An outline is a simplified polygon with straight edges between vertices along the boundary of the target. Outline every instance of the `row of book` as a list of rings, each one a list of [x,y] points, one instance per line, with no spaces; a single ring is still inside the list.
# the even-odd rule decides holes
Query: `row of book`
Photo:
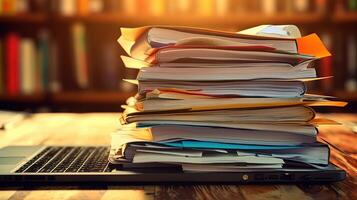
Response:
[[[39,33],[37,40],[27,37],[22,37],[16,33],[8,33],[5,37],[0,40],[0,94],[16,95],[23,94],[29,94],[40,93],[48,89],[49,85],[49,68],[51,59],[49,57],[49,35],[47,31],[44,30]]]
[[[321,75],[326,76],[334,75],[334,78],[330,80],[323,80],[317,90],[322,90],[326,92],[329,92],[337,90],[341,90],[351,92],[357,92],[357,37],[355,31],[341,32],[335,32],[332,36],[332,34],[325,33],[321,35],[323,40],[328,48],[334,53],[334,57],[325,58],[320,61],[318,69]]]
[[[36,13],[42,12],[46,12],[47,6],[48,4],[46,0],[0,0],[0,15],[7,15],[22,14],[31,12]]]
[[[129,15],[134,15],[139,12],[142,13],[147,13],[156,16],[176,14],[194,14],[205,16],[222,16],[240,14],[246,14],[259,13],[267,15],[275,15],[278,13],[295,13],[312,12],[316,11],[318,12],[326,10],[327,4],[325,0],[316,0],[314,1],[306,0],[232,0],[161,0],[148,1],[142,0],[137,0],[135,1],[125,0],[122,5],[121,11]]]
[[[197,13],[204,16],[222,16],[234,14],[259,13],[267,15],[274,15],[281,12],[288,13],[324,12],[328,9],[328,0],[316,0],[312,1],[308,0],[150,0],[124,0],[120,1],[114,0],[54,0],[50,1],[42,0],[0,0],[0,13],[5,15],[12,14],[47,12],[49,11],[63,15],[86,15],[94,13],[119,13],[129,15],[136,15],[138,12],[155,16],[180,14]],[[335,6],[337,11],[357,11],[357,0],[349,0],[345,1],[337,1]]]
[[[120,52],[111,42],[106,39],[101,40],[95,39],[99,42],[88,44],[88,38],[87,28],[81,23],[75,23],[70,28],[70,35],[65,37],[70,40],[69,45],[66,45],[66,51],[61,51],[62,45],[57,42],[58,38],[53,38],[48,30],[40,30],[37,36],[24,36],[18,32],[7,32],[0,40],[0,94],[7,95],[25,95],[42,93],[47,92],[59,92],[63,90],[88,90],[117,91],[130,92],[135,88],[130,84],[118,81],[117,77],[134,76],[135,70],[128,70],[123,68],[121,63],[117,58]],[[60,57],[65,57],[69,59],[57,59]],[[97,37],[92,35],[91,37]]]
[[[69,62],[73,68],[70,71],[74,74],[73,78],[74,78],[72,89],[92,90],[104,90],[130,92],[134,88],[132,85],[118,81],[117,77],[124,77],[124,75],[128,75],[133,73],[132,71],[124,69],[117,58],[120,54],[118,50],[109,39],[104,37],[99,39],[97,35],[103,33],[94,30],[90,33],[87,27],[82,23],[74,23],[71,28],[71,41],[72,51],[71,51],[73,61]]]
[[[347,0],[343,1],[341,0],[337,0],[336,3],[336,7],[337,11],[344,12],[348,11],[355,12],[357,11],[357,0]]]
[[[125,80],[139,86],[137,95],[128,99],[120,118],[122,125],[112,138],[112,149],[109,160],[113,164],[117,164],[126,169],[145,169],[159,170],[164,167],[175,168],[188,172],[236,172],[242,169],[281,169],[294,166],[323,168],[327,166],[329,161],[329,147],[317,141],[318,126],[337,123],[323,118],[317,118],[312,107],[319,106],[345,106],[346,102],[341,102],[329,97],[307,93],[306,82],[317,81],[329,77],[318,77],[311,63],[331,55],[315,33],[302,37],[298,28],[292,25],[264,25],[238,32],[234,32],[186,27],[170,27],[158,26],[121,29],[121,37],[117,40],[129,56],[121,56],[126,67],[140,69],[136,80]]]
[[[284,12],[289,13],[319,11],[325,11],[327,7],[327,0],[316,0],[312,1],[308,0],[124,0],[120,1],[114,0],[54,0],[50,1],[38,0],[0,0],[1,7],[0,14],[22,13],[32,11],[34,12],[50,10],[63,15],[87,15],[93,13],[109,12],[118,13],[129,15],[135,15],[139,12],[145,14],[157,15],[197,13],[204,15],[223,15],[241,13],[253,13],[274,14]]]

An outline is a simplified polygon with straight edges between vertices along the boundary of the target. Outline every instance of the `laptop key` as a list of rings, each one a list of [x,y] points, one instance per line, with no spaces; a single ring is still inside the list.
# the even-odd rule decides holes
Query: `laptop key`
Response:
[[[46,173],[50,172],[66,157],[73,149],[73,147],[64,147],[57,155],[51,159],[50,160],[43,168],[38,171],[38,172],[42,173]]]
[[[63,148],[60,147],[52,147],[49,152],[48,152],[41,158],[36,162],[29,168],[24,172],[30,173],[34,173],[38,171],[40,169],[52,158]]]
[[[16,169],[16,173],[21,173],[23,172],[29,167],[33,164],[41,157],[48,152],[51,148],[52,147],[47,147],[35,156],[29,161],[23,165],[17,170]]]
[[[76,172],[81,168],[83,164],[87,159],[93,152],[96,149],[93,147],[85,147],[82,152],[77,157],[73,163],[64,171],[66,172]]]

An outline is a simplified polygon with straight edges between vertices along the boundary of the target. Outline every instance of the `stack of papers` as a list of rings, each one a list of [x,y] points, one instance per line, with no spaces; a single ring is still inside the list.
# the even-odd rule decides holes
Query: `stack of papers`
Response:
[[[332,97],[308,94],[305,82],[318,80],[331,77],[318,78],[315,69],[310,65],[316,60],[331,55],[316,34],[301,37],[296,26],[263,26],[270,30],[262,34],[263,28],[253,28],[237,33],[197,28],[156,26],[135,28],[121,28],[122,34],[118,41],[129,56],[121,56],[126,67],[140,70],[136,80],[124,80],[139,86],[137,95],[128,99],[120,118],[122,126],[112,137],[112,149],[109,160],[115,164],[120,164],[128,168],[150,168],[161,167],[165,164],[179,166],[185,171],[235,171],[246,168],[263,168],[278,169],[288,165],[301,165],[322,167],[328,164],[329,154],[328,146],[317,142],[318,125],[336,123],[326,119],[316,119],[312,106],[346,106],[345,102],[335,101]]]

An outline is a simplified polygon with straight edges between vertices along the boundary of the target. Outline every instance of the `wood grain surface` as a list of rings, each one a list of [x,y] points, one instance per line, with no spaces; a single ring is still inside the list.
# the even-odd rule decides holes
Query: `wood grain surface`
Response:
[[[330,184],[313,185],[307,184],[273,185],[174,185],[116,186],[99,186],[93,189],[85,186],[39,187],[29,187],[12,189],[4,188],[0,188],[0,199],[9,199],[13,200],[18,199],[34,200],[49,199],[68,199],[72,200],[77,199],[89,200],[94,199],[114,199],[118,200],[125,199],[133,199],[137,200],[146,199],[245,199],[287,199],[291,200],[314,199],[357,199],[357,133],[355,132],[357,128],[357,115],[349,114],[325,114],[325,116],[343,123],[343,125],[337,126],[327,126],[319,127],[319,140],[323,142],[326,141],[331,144],[331,162],[346,170],[348,174],[347,179],[343,181]],[[78,114],[60,113],[52,114],[45,114],[36,114],[18,124],[15,128],[7,131],[0,131],[0,147],[8,145],[36,145],[40,144],[47,145],[110,145],[110,133],[114,131],[119,125],[117,113],[100,113]]]

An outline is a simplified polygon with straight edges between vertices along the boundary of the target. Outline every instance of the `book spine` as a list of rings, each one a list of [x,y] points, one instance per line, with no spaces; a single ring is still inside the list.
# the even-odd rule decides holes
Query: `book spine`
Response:
[[[5,92],[4,85],[5,87],[5,77],[4,73],[5,71],[5,67],[3,61],[4,61],[3,48],[4,44],[3,46],[3,40],[0,40],[0,94],[4,94]]]
[[[76,1],[74,0],[60,0],[60,13],[65,16],[70,16],[75,14],[76,12]]]
[[[99,13],[103,12],[104,8],[104,4],[103,0],[89,0],[89,8],[88,8],[90,13]]]
[[[348,76],[346,81],[345,84],[345,89],[350,92],[356,92],[357,90],[357,82],[356,78],[357,66],[357,47],[356,42],[357,44],[356,37],[353,35],[349,35],[347,39],[347,72]]]
[[[214,1],[212,0],[197,0],[196,8],[198,9],[198,12],[200,16],[206,16],[204,17],[210,16],[212,15],[214,8]]]
[[[25,13],[29,12],[29,8],[30,8],[29,4],[29,0],[16,0],[16,13]]]
[[[138,0],[123,0],[121,6],[123,11],[126,16],[133,16],[137,14],[137,8],[139,4]]]
[[[146,15],[150,14],[148,9],[150,6],[151,1],[143,0],[132,0],[130,1],[134,1],[136,2],[135,6],[134,10],[136,16],[138,13],[145,15]]]
[[[342,13],[346,11],[346,4],[345,0],[336,0],[335,3],[335,11],[338,13]]]
[[[276,13],[277,9],[277,0],[262,0],[262,10],[265,15],[274,15]]]
[[[228,0],[216,0],[215,3],[216,12],[215,13],[216,15],[222,17],[222,16],[226,16],[228,12],[229,15],[229,13],[230,1]]]
[[[59,2],[57,1],[59,0],[50,0],[52,1],[44,0],[24,0],[26,1],[30,1],[29,5],[29,9],[31,12],[38,13],[44,13],[48,11],[48,10],[57,12],[55,11],[57,10],[53,10],[52,7],[54,5]],[[58,7],[59,6],[55,7],[58,8]]]
[[[21,62],[20,60],[21,66],[21,93],[24,94],[30,94],[34,93],[35,89],[35,70],[36,60],[35,62],[36,54],[36,50],[34,42],[30,39],[26,38],[22,39],[21,40]]]
[[[89,12],[89,4],[88,0],[77,0],[77,14],[80,15],[87,15]]]
[[[74,64],[76,71],[75,70],[76,75],[77,83],[80,88],[88,88],[89,84],[88,75],[88,68],[86,46],[86,38],[85,27],[81,24],[74,24],[72,28],[72,38],[74,50]]]
[[[315,0],[315,10],[319,13],[325,13],[327,10],[327,0]]]
[[[311,1],[307,0],[295,0],[293,1],[294,3],[294,10],[297,12],[307,12],[309,9],[309,2]]]
[[[174,12],[169,12],[172,13],[187,14],[192,8],[192,1],[188,0],[173,0],[169,1],[169,6],[172,10]]]
[[[4,14],[14,14],[15,12],[15,0],[2,0],[2,10]]]
[[[42,30],[39,34],[38,40],[39,39],[38,45],[39,43],[38,49],[40,57],[40,60],[38,61],[40,64],[40,83],[42,90],[47,90],[49,86],[49,62],[50,64],[49,57],[49,50],[50,52],[49,45],[49,33],[46,31],[48,30]]]
[[[19,41],[19,36],[15,33],[11,33],[7,36],[6,41],[6,51],[7,55],[6,62],[6,67],[7,75],[6,73],[7,78],[6,82],[7,86],[7,93],[10,95],[18,95],[19,93]]]
[[[152,0],[150,3],[150,14],[154,16],[163,16],[165,13],[166,4],[164,3],[167,1],[163,0]]]
[[[121,74],[119,70],[122,70],[116,66],[120,65],[119,60],[117,57],[116,50],[116,45],[115,45],[110,42],[103,42],[103,44],[101,44],[101,58],[104,59],[100,62],[104,66],[100,66],[100,69],[96,69],[100,72],[95,76],[97,77],[93,77],[99,79],[102,86],[101,90],[118,90],[119,85],[118,78]],[[99,73],[100,79],[98,76]]]
[[[349,11],[356,11],[357,9],[357,0],[347,0],[348,2],[347,1],[347,6]]]
[[[48,71],[49,79],[49,90],[52,92],[59,92],[62,88],[62,86],[60,80],[59,74],[58,57],[58,46],[56,41],[52,40],[49,41],[51,41],[50,46],[50,52],[49,56],[50,56],[49,62],[50,60],[49,67],[49,73]]]
[[[332,60],[332,56],[327,57],[323,58],[322,58],[320,62],[320,76],[323,77],[332,76],[333,74],[333,70],[332,65],[333,61]],[[333,88],[333,79],[329,78],[327,79],[321,80],[322,87],[321,87],[323,91],[328,92],[330,92]],[[321,38],[322,40],[328,49],[331,50],[332,48],[332,40],[331,36],[326,33],[321,36]]]

